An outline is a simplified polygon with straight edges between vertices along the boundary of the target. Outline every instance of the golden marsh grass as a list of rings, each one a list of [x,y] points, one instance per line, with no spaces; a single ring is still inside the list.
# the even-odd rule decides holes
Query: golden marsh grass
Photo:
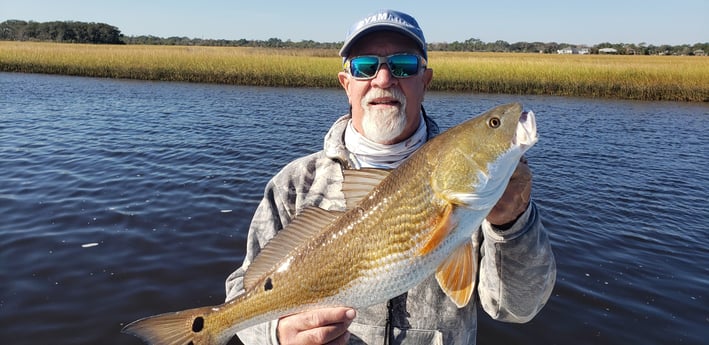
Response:
[[[339,87],[336,74],[341,68],[341,61],[335,50],[298,49],[278,49],[230,47],[112,45],[93,45],[23,42],[0,42],[0,71],[60,74],[99,77],[271,86],[308,87]],[[629,99],[709,102],[709,57],[690,56],[549,55],[545,54],[444,52],[429,52],[429,65],[434,71],[434,80],[429,88],[436,90],[494,93],[552,95]]]
[[[709,58],[690,56],[646,56],[590,55],[528,54],[510,53],[450,53],[440,52],[431,56],[431,65],[437,78],[445,81],[446,89],[457,90],[473,90],[480,92],[596,97],[649,100],[697,101],[709,102]]]

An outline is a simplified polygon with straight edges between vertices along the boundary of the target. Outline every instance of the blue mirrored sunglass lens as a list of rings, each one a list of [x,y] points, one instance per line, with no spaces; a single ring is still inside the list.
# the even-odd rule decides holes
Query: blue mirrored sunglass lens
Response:
[[[418,57],[413,55],[396,55],[389,58],[388,65],[392,74],[397,77],[407,77],[415,75],[418,73],[419,67],[418,63],[419,61]]]
[[[380,66],[380,65],[386,61],[390,71],[394,77],[401,78],[406,78],[418,74],[419,70],[419,58],[417,55],[403,54],[398,55],[394,55],[384,58],[380,58],[376,56],[361,56],[351,59],[350,64],[350,74],[356,78],[370,79],[375,77]]]
[[[352,59],[350,63],[351,73],[354,77],[359,78],[369,78],[375,76],[379,66],[379,59],[374,56],[365,56]]]

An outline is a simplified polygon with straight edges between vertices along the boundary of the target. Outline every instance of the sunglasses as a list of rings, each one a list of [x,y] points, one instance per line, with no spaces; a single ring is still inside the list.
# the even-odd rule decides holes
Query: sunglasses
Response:
[[[383,57],[374,55],[358,56],[346,60],[344,67],[347,72],[357,80],[369,80],[375,78],[382,64],[386,64],[391,74],[398,79],[407,78],[418,75],[420,70],[426,67],[426,62],[421,56],[414,54],[395,54]]]

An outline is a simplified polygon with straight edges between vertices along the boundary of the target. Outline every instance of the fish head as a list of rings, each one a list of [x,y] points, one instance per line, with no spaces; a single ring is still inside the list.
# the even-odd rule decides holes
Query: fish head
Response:
[[[520,103],[512,103],[494,108],[443,133],[435,160],[437,165],[432,175],[432,183],[435,190],[454,202],[476,208],[491,208],[502,195],[512,174],[524,153],[537,142],[538,138],[534,112],[523,112]]]

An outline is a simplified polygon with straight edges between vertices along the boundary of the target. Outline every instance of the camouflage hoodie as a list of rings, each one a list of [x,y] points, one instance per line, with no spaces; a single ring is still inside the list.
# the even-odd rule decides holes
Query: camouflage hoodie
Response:
[[[555,262],[546,232],[543,227],[535,204],[531,203],[528,209],[513,226],[505,230],[494,229],[486,220],[472,238],[479,262],[477,294],[482,307],[493,319],[519,323],[530,321],[539,311],[550,296],[555,281],[556,271]],[[351,116],[345,115],[335,122],[325,137],[323,150],[295,160],[288,164],[268,182],[262,199],[255,213],[248,233],[246,253],[242,266],[226,279],[227,301],[243,292],[243,276],[251,262],[268,241],[306,207],[314,205],[327,210],[345,211],[345,200],[341,188],[343,179],[342,169],[352,169],[352,162],[344,143],[344,133]],[[357,311],[357,316],[348,330],[352,333],[349,344],[475,344],[477,326],[475,298],[465,308],[457,308],[441,290],[432,275],[412,290],[387,302]],[[238,336],[246,344],[278,344],[276,333],[277,321],[271,321],[239,332]],[[438,125],[424,113],[429,139],[438,134]]]

